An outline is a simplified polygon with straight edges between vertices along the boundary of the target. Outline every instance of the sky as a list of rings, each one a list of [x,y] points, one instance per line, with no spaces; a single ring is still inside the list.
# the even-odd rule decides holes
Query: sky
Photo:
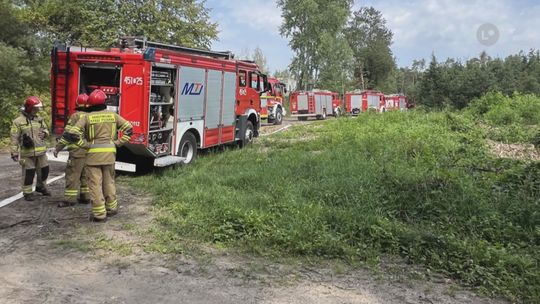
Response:
[[[521,50],[540,49],[540,1],[536,0],[420,0],[369,0],[365,1],[355,1],[353,9],[356,10],[362,6],[371,6],[382,12],[388,27],[394,34],[394,41],[391,47],[399,67],[411,66],[413,60],[424,58],[429,62],[432,53],[441,61],[447,58],[466,59],[478,56],[483,50],[493,57],[504,57],[516,53]],[[211,20],[218,23],[219,34],[218,39],[211,47],[215,50],[229,50],[241,57],[257,47],[261,48],[266,57],[270,71],[283,70],[287,68],[294,54],[288,46],[288,39],[281,37],[279,30],[282,21],[281,12],[273,0],[206,0],[206,7],[211,8]]]

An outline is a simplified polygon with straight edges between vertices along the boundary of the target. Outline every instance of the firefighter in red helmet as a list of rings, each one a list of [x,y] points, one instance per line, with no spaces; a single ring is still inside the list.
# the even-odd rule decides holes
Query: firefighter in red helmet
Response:
[[[112,216],[118,213],[118,207],[115,184],[115,172],[116,148],[130,141],[132,133],[132,127],[130,123],[116,113],[107,110],[105,103],[107,96],[103,91],[96,89],[89,95],[88,102],[87,114],[83,115],[71,130],[67,130],[64,136],[68,142],[76,143],[80,146],[87,148],[86,167],[86,176],[88,185],[90,192],[90,198],[92,205],[92,216],[90,220],[100,222],[106,220],[107,216]],[[119,138],[119,131],[121,135]]]
[[[69,143],[64,136],[58,142],[55,148],[54,155],[56,158],[59,152],[67,146],[69,152],[69,156],[66,168],[65,179],[64,201],[58,204],[59,207],[67,207],[75,205],[77,202],[85,204],[89,203],[89,189],[86,182],[85,171],[84,169],[86,160],[87,151],[73,143]],[[88,100],[89,96],[84,93],[77,96],[76,103],[76,112],[71,115],[65,127],[65,132],[72,130],[75,125],[86,112],[87,110]]]
[[[19,162],[22,167],[22,189],[25,200],[30,201],[34,200],[32,185],[33,185],[34,176],[37,175],[36,191],[45,196],[51,196],[50,192],[46,189],[46,183],[49,173],[49,167],[46,154],[46,140],[49,135],[48,129],[42,117],[36,115],[43,107],[41,100],[35,96],[30,96],[25,101],[20,114],[13,122],[10,130],[11,138],[10,150],[13,161]]]

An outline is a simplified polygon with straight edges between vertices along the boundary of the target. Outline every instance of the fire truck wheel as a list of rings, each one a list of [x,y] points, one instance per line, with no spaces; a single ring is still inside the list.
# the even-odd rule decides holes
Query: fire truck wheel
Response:
[[[184,164],[188,164],[192,162],[197,156],[197,144],[195,136],[190,132],[186,132],[183,136],[179,145],[178,154],[178,156],[186,158],[183,162]]]
[[[244,138],[240,143],[240,147],[244,147],[250,144],[253,140],[255,133],[254,127],[252,122],[248,120],[246,124],[244,136]]]
[[[283,120],[282,109],[280,108],[279,107],[276,111],[274,123],[274,125],[281,125]]]

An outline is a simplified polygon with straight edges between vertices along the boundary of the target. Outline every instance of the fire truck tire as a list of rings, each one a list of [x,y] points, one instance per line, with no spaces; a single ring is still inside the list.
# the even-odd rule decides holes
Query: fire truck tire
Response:
[[[187,164],[188,164],[192,162],[196,159],[197,155],[197,143],[196,138],[192,132],[186,132],[183,136],[180,142],[178,152],[178,156],[183,157],[187,159],[182,163]]]
[[[274,125],[281,125],[283,121],[283,116],[281,107],[280,109],[279,107],[276,111],[274,122]]]
[[[240,148],[245,147],[251,143],[252,142],[255,135],[255,130],[252,122],[248,120],[246,123],[245,131],[243,140],[240,141]]]

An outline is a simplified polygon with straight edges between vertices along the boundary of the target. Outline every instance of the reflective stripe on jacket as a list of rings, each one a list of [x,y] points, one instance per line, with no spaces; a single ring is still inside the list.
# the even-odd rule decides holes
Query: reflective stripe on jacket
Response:
[[[132,128],[131,124],[119,115],[113,112],[105,110],[88,113],[82,116],[69,133],[76,135],[80,134],[84,135],[84,143],[82,146],[88,148],[88,151],[86,164],[91,166],[96,165],[107,165],[114,164],[116,157],[116,147],[129,142],[132,134]],[[122,137],[118,138],[118,132],[122,132]],[[80,141],[78,144],[81,145]]]
[[[10,134],[11,139],[10,148],[10,152],[13,154],[20,154],[21,157],[31,157],[44,155],[46,151],[46,143],[45,139],[48,137],[49,133],[48,129],[42,117],[37,116],[31,117],[21,113],[13,122],[11,127]],[[39,138],[40,133],[44,133],[45,137],[43,140]]]

